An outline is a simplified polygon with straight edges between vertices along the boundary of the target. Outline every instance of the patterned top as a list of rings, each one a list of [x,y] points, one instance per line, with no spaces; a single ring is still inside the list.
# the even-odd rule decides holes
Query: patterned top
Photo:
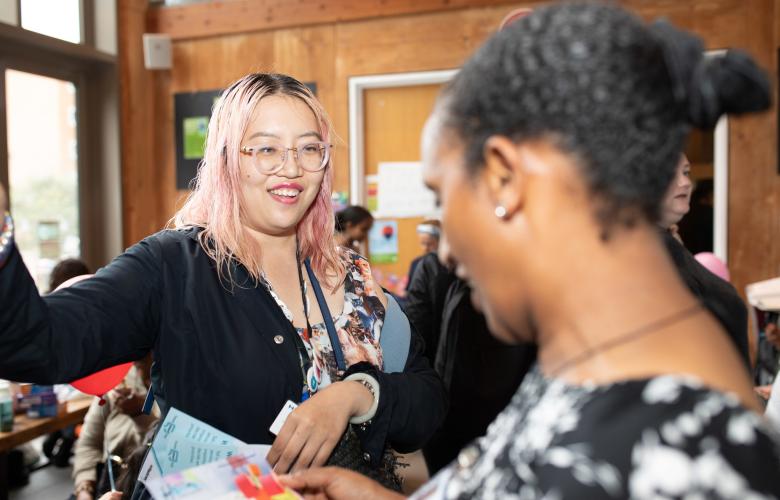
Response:
[[[380,334],[385,317],[385,308],[376,293],[377,286],[374,281],[368,261],[353,251],[344,249],[347,259],[346,277],[344,284],[344,303],[342,312],[333,318],[347,367],[363,361],[368,362],[380,369],[384,368],[380,342]],[[318,388],[322,388],[341,378],[325,323],[311,324],[312,332],[307,336],[304,328],[295,328],[304,342],[311,361]],[[294,318],[289,309],[272,289],[270,283],[266,281],[269,292],[292,324]],[[317,302],[310,303],[307,292],[307,307],[311,314],[312,307],[318,307]],[[309,282],[305,282],[306,289]]]
[[[430,484],[413,498],[558,499],[568,498],[705,499],[780,499],[780,447],[763,419],[740,405],[736,397],[708,389],[692,378],[670,375],[598,386],[571,386],[559,380],[545,379],[537,368],[528,374],[510,404],[489,427],[487,435],[462,451],[456,463],[439,473]]]

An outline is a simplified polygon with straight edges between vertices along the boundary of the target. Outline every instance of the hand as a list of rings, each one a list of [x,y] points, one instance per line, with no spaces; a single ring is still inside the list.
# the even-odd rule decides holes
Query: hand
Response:
[[[274,466],[274,471],[281,474],[303,470],[313,466],[321,466],[325,463],[343,434],[351,417],[364,414],[373,404],[373,396],[368,389],[358,382],[352,381],[342,381],[334,383],[318,392],[312,397],[296,408],[288,417],[275,440],[267,456],[268,462]]]
[[[120,412],[132,417],[138,416],[142,413],[145,397],[140,395],[134,394],[130,388],[120,388],[115,389],[117,394],[116,405]]]
[[[775,348],[780,349],[780,328],[774,323],[770,323],[766,325],[765,331],[765,335],[767,339]]]
[[[80,491],[76,497],[76,500],[94,500],[94,499],[93,495],[86,491]]]
[[[766,401],[770,398],[771,394],[772,386],[770,385],[766,385],[762,386],[755,386],[754,389],[757,395],[764,399]]]
[[[378,483],[358,473],[335,467],[326,467],[307,470],[298,472],[291,475],[279,477],[279,482],[283,485],[296,491],[306,499],[361,500],[369,499],[384,500],[393,500],[406,498],[401,495],[384,488]]]
[[[99,500],[122,500],[122,492],[118,491],[110,491],[112,492],[108,492],[101,496]]]

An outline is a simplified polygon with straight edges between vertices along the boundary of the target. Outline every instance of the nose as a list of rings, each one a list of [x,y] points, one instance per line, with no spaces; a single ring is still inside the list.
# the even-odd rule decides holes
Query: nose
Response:
[[[296,178],[301,176],[301,169],[297,160],[297,154],[293,149],[288,149],[283,159],[281,168],[278,173],[278,175],[288,178]]]

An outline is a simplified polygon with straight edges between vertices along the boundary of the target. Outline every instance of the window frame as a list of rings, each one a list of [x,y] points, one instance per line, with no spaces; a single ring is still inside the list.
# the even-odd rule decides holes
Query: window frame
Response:
[[[121,247],[121,241],[113,242],[109,235],[117,233],[121,239],[121,218],[107,210],[110,194],[105,189],[110,168],[119,169],[119,157],[113,166],[106,150],[119,147],[118,99],[116,57],[97,50],[94,46],[94,13],[91,8],[92,1],[80,0],[82,43],[77,44],[21,28],[21,0],[17,0],[17,26],[0,23],[0,182],[8,187],[8,131],[6,101],[6,70],[11,69],[72,82],[76,89],[78,200],[80,244],[81,257],[93,270],[106,264]],[[105,113],[106,106],[116,109],[117,122],[111,124]]]

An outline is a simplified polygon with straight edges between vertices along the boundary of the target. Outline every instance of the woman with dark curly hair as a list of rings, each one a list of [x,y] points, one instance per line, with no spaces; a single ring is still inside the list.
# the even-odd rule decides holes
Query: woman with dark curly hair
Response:
[[[770,104],[768,80],[747,55],[735,51],[713,61],[704,60],[700,41],[665,24],[648,25],[617,7],[566,4],[542,8],[494,36],[468,62],[445,93],[424,132],[425,181],[440,197],[443,223],[461,277],[468,281],[494,335],[509,342],[533,341],[538,344],[538,365],[527,375],[511,403],[490,426],[486,435],[462,451],[456,462],[441,472],[414,498],[780,498],[780,453],[763,420],[741,361],[720,324],[682,284],[657,232],[660,204],[673,176],[689,125],[711,128],[721,114],[763,110]],[[305,493],[337,498],[393,498],[397,496],[354,474],[332,468],[292,475],[285,482]]]

